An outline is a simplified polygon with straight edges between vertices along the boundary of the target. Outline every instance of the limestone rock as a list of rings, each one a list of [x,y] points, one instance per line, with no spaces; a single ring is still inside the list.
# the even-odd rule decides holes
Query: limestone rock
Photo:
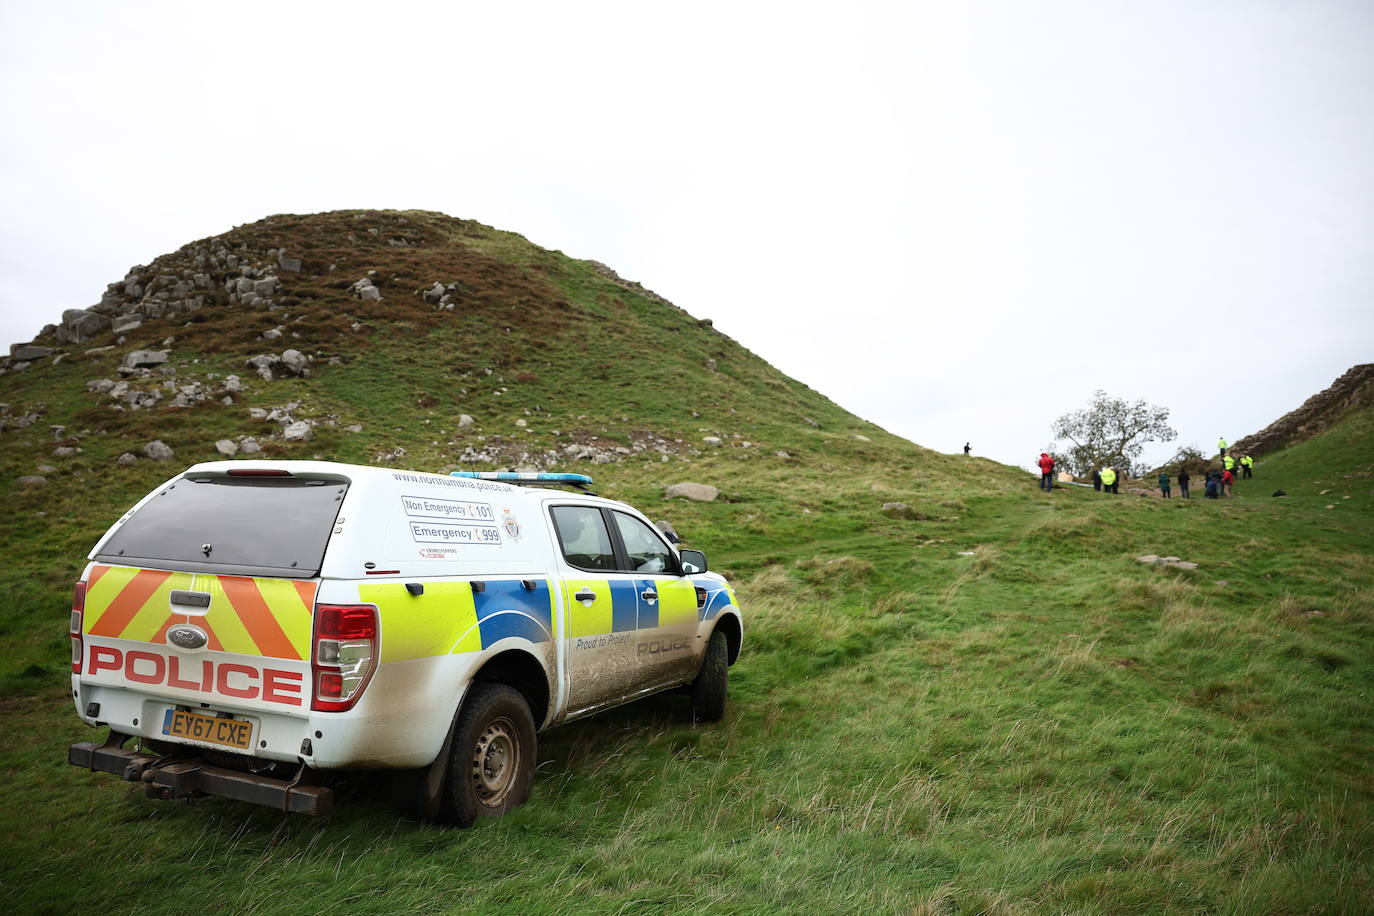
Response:
[[[174,457],[174,453],[172,449],[160,440],[155,440],[144,446],[143,453],[149,458],[154,460],[163,461],[169,460]]]
[[[167,362],[169,357],[167,351],[139,350],[127,353],[122,362],[122,368],[126,369],[143,368],[151,368],[159,366]]]
[[[226,457],[232,457],[237,454],[239,447],[234,441],[227,439],[222,439],[215,442],[215,448],[218,453]]]
[[[10,348],[11,359],[22,361],[32,361],[44,358],[56,352],[54,348],[28,344],[12,344]]]
[[[280,362],[292,373],[298,375],[304,375],[307,371],[308,359],[304,354],[297,350],[293,349],[287,349],[280,355]]]
[[[288,257],[284,254],[280,254],[277,261],[279,269],[289,272],[300,272],[302,269],[302,260],[297,258],[292,258]]]
[[[465,414],[461,414],[458,419],[458,426],[461,428],[466,428],[474,425],[475,421],[472,416]]]
[[[56,329],[56,336],[60,343],[80,343],[111,327],[112,322],[110,318],[92,311],[80,309],[68,309],[63,312],[62,322]]]
[[[682,497],[689,500],[706,502],[713,501],[719,496],[719,489],[710,485],[688,482],[681,482],[665,488],[664,498],[669,499]]]
[[[26,475],[18,478],[17,481],[21,486],[30,487],[46,485],[47,481],[45,477],[37,475]]]
[[[917,513],[907,504],[900,502],[889,502],[883,504],[880,511],[888,517],[906,520],[913,520],[917,518]]]
[[[245,437],[239,445],[240,451],[244,454],[256,454],[261,452],[261,447],[257,440],[253,437]]]
[[[125,452],[120,455],[116,460],[116,464],[119,465],[124,466],[133,464],[137,462],[137,456],[131,453]]]
[[[288,441],[306,441],[310,440],[313,434],[312,426],[309,421],[302,420],[291,423],[283,431],[283,438]]]
[[[136,313],[119,316],[113,320],[112,327],[112,331],[117,334],[122,334],[138,330],[142,325],[142,316]]]
[[[718,448],[722,446],[722,438],[715,436],[706,436],[702,438],[704,444],[711,447]]]

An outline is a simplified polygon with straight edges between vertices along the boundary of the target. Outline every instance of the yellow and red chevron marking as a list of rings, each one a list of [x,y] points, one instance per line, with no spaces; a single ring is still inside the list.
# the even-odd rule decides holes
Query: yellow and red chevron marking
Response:
[[[316,583],[296,580],[199,574],[98,565],[92,568],[87,584],[84,624],[86,634],[154,643],[164,643],[167,629],[176,623],[191,622],[205,630],[209,636],[208,648],[218,651],[290,659],[308,658]],[[198,591],[212,596],[206,613],[189,615],[174,611],[170,602],[172,590]]]

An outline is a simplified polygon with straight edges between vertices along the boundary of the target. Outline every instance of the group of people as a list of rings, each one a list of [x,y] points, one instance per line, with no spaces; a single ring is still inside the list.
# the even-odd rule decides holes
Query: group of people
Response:
[[[1227,453],[1227,442],[1221,438],[1218,444],[1221,466],[1207,470],[1205,477],[1205,498],[1213,499],[1224,498],[1233,498],[1237,470],[1245,480],[1253,477],[1254,458],[1247,454],[1237,460],[1234,456]],[[1185,466],[1180,465],[1177,477],[1182,498],[1190,498],[1189,485],[1191,478]],[[1171,498],[1170,478],[1167,471],[1161,471],[1158,478],[1158,484],[1163,498]]]
[[[1221,438],[1219,445],[1221,467],[1208,470],[1205,476],[1205,498],[1232,498],[1234,494],[1233,487],[1238,473],[1246,479],[1253,477],[1254,459],[1247,454],[1238,460],[1227,453],[1227,442]],[[1118,494],[1122,472],[1111,464],[1093,471],[1092,479],[1094,491]],[[1037,463],[1041,471],[1040,488],[1047,492],[1052,491],[1055,466],[1055,460],[1046,452],[1042,452]],[[1190,483],[1192,478],[1185,465],[1180,465],[1176,475],[1182,499],[1190,499]],[[1158,476],[1158,484],[1162,497],[1166,499],[1172,499],[1171,479],[1168,470],[1162,470]]]

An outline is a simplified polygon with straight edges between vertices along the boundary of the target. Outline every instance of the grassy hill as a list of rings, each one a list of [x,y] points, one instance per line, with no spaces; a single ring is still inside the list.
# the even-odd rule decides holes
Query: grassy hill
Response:
[[[1232,502],[1116,498],[1074,488],[1041,495],[1030,475],[983,460],[937,454],[887,434],[770,367],[711,327],[597,265],[539,249],[517,236],[426,212],[277,216],[165,256],[138,275],[216,274],[200,309],[148,320],[121,345],[111,332],[0,378],[7,417],[37,417],[0,435],[3,566],[3,767],[0,902],[15,913],[118,905],[133,912],[174,912],[232,900],[242,912],[800,912],[1359,912],[1372,897],[1374,618],[1373,412],[1359,407],[1317,437],[1265,458]],[[746,652],[732,672],[732,707],[720,726],[691,727],[681,697],[658,697],[544,734],[533,798],[515,815],[472,831],[447,831],[394,818],[378,780],[359,780],[330,819],[305,820],[215,799],[188,805],[147,802],[136,788],[66,766],[65,745],[90,738],[66,699],[64,626],[70,585],[101,530],[156,481],[246,435],[272,456],[326,458],[420,468],[538,466],[591,470],[602,490],[666,519],[735,581],[746,616]],[[86,382],[114,374],[125,352],[164,346],[177,382],[210,392],[188,406],[116,410]],[[223,283],[237,275],[218,251],[259,267],[298,257],[267,308],[228,303]],[[260,379],[243,361],[290,346],[315,359],[308,374]],[[724,496],[712,504],[662,500],[663,487],[684,479],[718,485]],[[308,442],[284,441],[281,424],[248,414],[294,404],[290,418],[316,421]],[[156,437],[176,449],[173,462],[114,463]],[[1195,571],[1140,564],[1140,554],[1174,555],[1200,564]],[[350,288],[370,271],[381,300],[358,300]],[[454,310],[422,298],[439,281]],[[884,516],[883,503],[908,504],[914,518]],[[19,485],[45,464],[47,484]]]

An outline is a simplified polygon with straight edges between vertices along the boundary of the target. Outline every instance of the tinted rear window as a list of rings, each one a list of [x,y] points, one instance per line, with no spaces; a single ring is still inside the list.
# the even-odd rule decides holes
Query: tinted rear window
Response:
[[[217,478],[183,478],[164,488],[127,520],[103,548],[98,560],[179,570],[311,578],[317,574],[348,484],[342,482],[285,478]]]

